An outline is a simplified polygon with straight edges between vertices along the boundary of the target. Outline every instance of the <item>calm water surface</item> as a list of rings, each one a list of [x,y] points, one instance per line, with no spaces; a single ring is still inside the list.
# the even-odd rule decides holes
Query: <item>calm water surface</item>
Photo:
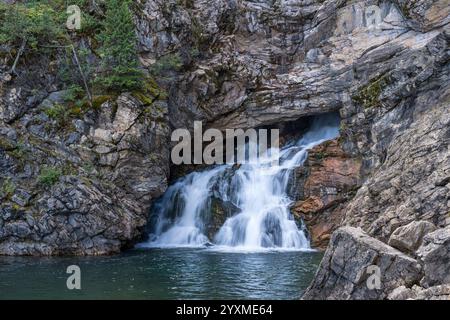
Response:
[[[298,299],[309,284],[320,262],[322,254],[317,252],[256,252],[250,253],[222,252],[209,249],[152,249],[132,250],[117,256],[99,257],[58,257],[46,258],[24,257],[0,257],[0,299]],[[66,288],[66,267],[75,264],[81,268],[81,281],[82,289],[71,291]]]

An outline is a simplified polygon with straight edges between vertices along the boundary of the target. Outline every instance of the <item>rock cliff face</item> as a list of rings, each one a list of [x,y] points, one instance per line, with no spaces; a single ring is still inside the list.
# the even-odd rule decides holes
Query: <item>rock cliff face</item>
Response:
[[[396,239],[409,246],[420,245],[417,251],[404,253],[368,235],[360,229],[352,227],[342,227],[335,232],[327,250],[314,280],[304,295],[302,299],[389,299],[393,300],[402,299],[450,299],[450,282],[448,271],[450,267],[449,256],[449,228],[440,229],[427,235],[422,242],[412,238],[405,233],[401,236],[397,234]],[[414,222],[404,227],[419,234],[423,233],[424,227],[424,222]],[[376,281],[374,277],[379,277]]]
[[[113,101],[106,102],[100,106],[99,110],[87,112],[82,119],[73,119],[63,124],[66,128],[61,128],[44,113],[41,107],[45,103],[54,103],[48,99],[25,114],[19,121],[2,125],[0,129],[0,163],[2,180],[0,218],[0,254],[13,255],[102,254],[117,252],[139,236],[147,221],[147,211],[152,199],[161,195],[167,185],[169,154],[168,145],[167,104],[157,101],[148,107],[132,96],[124,94]]]
[[[54,69],[57,63],[48,58],[35,63],[22,63],[17,68],[18,76],[8,73],[12,58],[3,56],[0,71],[0,254],[100,254],[116,252],[133,242],[145,224],[151,201],[165,190],[170,173],[169,140],[171,129],[193,126],[193,120],[202,120],[205,126],[223,129],[277,125],[304,117],[339,110],[342,119],[340,139],[312,150],[304,172],[298,173],[298,188],[302,192],[292,211],[308,223],[314,245],[325,247],[332,232],[340,226],[350,226],[335,232],[316,277],[305,297],[309,299],[326,298],[432,298],[448,296],[448,227],[450,223],[450,135],[449,36],[450,8],[447,0],[370,0],[366,1],[326,0],[212,0],[139,0],[133,5],[142,66],[150,70],[161,64],[176,60],[175,68],[165,68],[157,80],[169,96],[153,95],[150,99],[129,93],[98,99],[96,107],[75,115],[70,113],[62,123],[53,119],[44,110],[61,103],[61,89]],[[380,262],[383,289],[372,291],[365,286],[365,267]]]
[[[303,298],[324,299],[382,299],[387,298],[386,293],[391,291],[401,286],[410,287],[419,281],[421,266],[416,260],[369,236],[360,229],[349,227],[343,227],[334,233],[328,249],[322,261],[321,266],[313,282]],[[377,266],[383,279],[379,286],[374,282],[371,287],[369,266]]]
[[[322,144],[316,147],[309,152],[309,156],[303,167],[298,170],[297,177],[297,185],[300,194],[299,199],[293,206],[292,211],[295,216],[302,219],[306,224],[310,233],[311,243],[313,247],[323,249],[327,246],[333,231],[339,227],[343,218],[347,202],[353,198],[361,182],[360,176],[361,162],[357,159],[351,157],[343,151],[339,144],[340,140],[333,140]]]

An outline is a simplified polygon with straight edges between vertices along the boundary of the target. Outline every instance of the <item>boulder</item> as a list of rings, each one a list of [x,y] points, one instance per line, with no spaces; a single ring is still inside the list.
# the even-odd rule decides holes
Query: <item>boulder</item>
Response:
[[[401,286],[397,288],[396,288],[388,295],[387,299],[390,300],[403,300],[412,299],[416,298],[417,294],[416,293],[413,289],[409,288],[406,288],[405,286]]]
[[[431,287],[427,289],[425,289],[418,291],[416,297],[415,295],[415,299],[420,300],[450,300],[450,285],[439,285],[437,286]]]
[[[424,276],[421,282],[421,286],[428,288],[428,287],[450,283],[450,227],[446,227],[435,231],[425,236],[422,246],[417,250],[417,254],[423,262],[424,268]]]
[[[385,299],[396,288],[401,286],[410,287],[420,279],[421,266],[418,261],[368,235],[360,229],[346,226],[339,229],[334,233],[314,280],[302,298],[306,300],[327,299]],[[374,276],[379,276],[379,286],[374,284]]]
[[[396,288],[388,297],[389,300],[450,300],[450,285],[439,285],[435,286],[425,289],[419,286],[415,285],[411,288],[407,288],[403,286]]]
[[[408,253],[412,253],[417,250],[421,243],[424,236],[433,231],[437,229],[431,222],[425,221],[414,221],[406,225],[398,228],[391,234],[388,244],[393,247],[401,251]]]

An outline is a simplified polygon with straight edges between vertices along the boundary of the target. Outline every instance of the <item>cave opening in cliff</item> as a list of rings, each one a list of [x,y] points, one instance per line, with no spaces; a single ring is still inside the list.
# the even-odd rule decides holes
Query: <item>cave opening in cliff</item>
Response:
[[[336,112],[329,112],[323,113],[304,116],[292,121],[289,121],[271,125],[265,126],[263,128],[271,129],[275,128],[279,129],[280,141],[280,147],[290,142],[298,139],[314,126],[318,128],[321,126],[327,126],[340,127],[340,123],[341,119],[339,112],[335,111]]]
[[[338,111],[304,116],[295,120],[261,126],[255,127],[254,130],[259,133],[262,130],[267,132],[266,143],[267,148],[274,148],[283,147],[297,140],[314,126],[319,132],[321,126],[329,126],[339,128],[341,119]],[[199,164],[172,164],[170,168],[170,180],[172,183],[181,178],[194,171],[201,171],[213,165],[203,163]],[[239,152],[236,146],[239,146],[239,137],[235,135],[233,143],[235,147],[235,160]],[[223,150],[227,150],[227,140],[223,138]],[[223,152],[223,163],[230,163],[227,159],[225,152]],[[250,142],[249,136],[245,136],[243,141],[247,144]],[[190,160],[195,158],[193,147],[191,150]],[[245,148],[246,160],[249,156],[249,149]],[[195,132],[192,136],[192,141],[194,140]],[[208,144],[204,142],[203,148]],[[248,128],[241,131],[247,132]],[[257,137],[259,142],[261,137]],[[195,145],[195,141],[190,144]],[[224,132],[223,137],[227,136]]]

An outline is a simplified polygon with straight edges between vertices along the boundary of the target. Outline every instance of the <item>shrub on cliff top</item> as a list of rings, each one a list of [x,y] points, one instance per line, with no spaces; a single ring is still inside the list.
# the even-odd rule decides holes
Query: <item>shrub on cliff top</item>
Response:
[[[33,2],[21,4],[0,4],[0,43],[8,43],[14,45],[21,45],[33,50],[38,48],[38,46],[53,44],[57,42],[65,37],[63,26],[64,16],[58,13],[47,3],[38,3]]]

